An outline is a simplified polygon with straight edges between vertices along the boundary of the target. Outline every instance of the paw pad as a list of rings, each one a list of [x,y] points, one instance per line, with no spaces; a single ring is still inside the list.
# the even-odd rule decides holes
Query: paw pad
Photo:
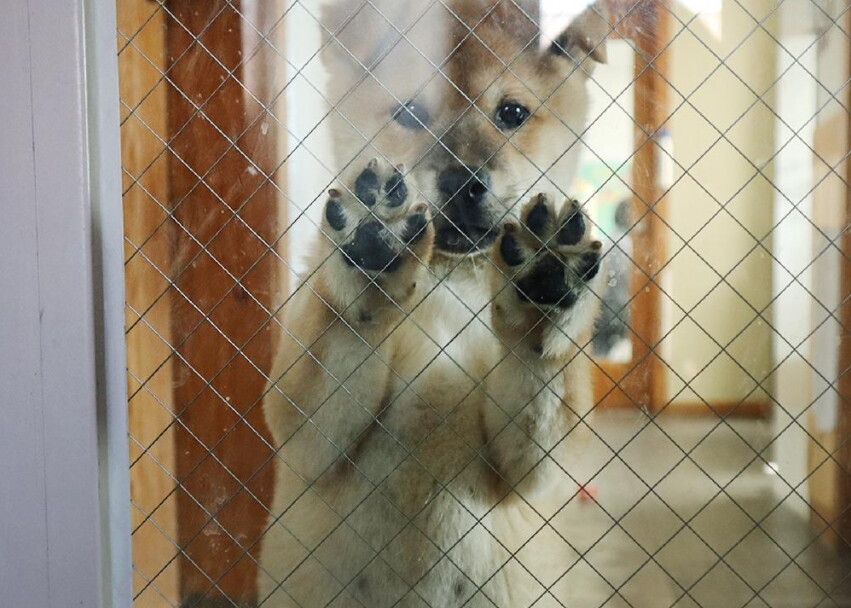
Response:
[[[380,202],[388,207],[393,208],[399,207],[407,200],[408,190],[403,173],[403,167],[394,167],[391,174],[386,180],[380,176],[381,170],[380,162],[374,158],[363,171],[356,178],[353,191],[357,199],[370,209]]]
[[[531,269],[529,273],[515,283],[521,300],[545,306],[555,306],[564,308],[572,306],[578,298],[577,290],[565,280],[565,264],[553,254],[546,254]]]
[[[577,202],[572,200],[570,210],[566,219],[559,230],[557,240],[560,245],[567,245],[569,246],[578,244],[582,239],[586,232],[586,224],[585,219]]]
[[[408,189],[402,173],[399,168],[395,168],[393,174],[386,184],[387,191],[386,198],[386,205],[393,208],[398,207],[404,203],[408,196]]]
[[[372,207],[376,204],[378,197],[380,186],[379,178],[373,167],[373,163],[370,163],[370,166],[359,174],[355,182],[354,194],[365,206]]]
[[[525,223],[528,229],[534,234],[540,237],[544,235],[547,227],[547,223],[550,217],[550,211],[547,206],[548,201],[544,194],[538,196],[536,201],[526,216]]]
[[[580,280],[587,282],[593,279],[599,273],[601,259],[600,254],[595,251],[582,255],[579,265],[574,271]]]
[[[341,247],[346,263],[366,270],[390,272],[396,270],[401,262],[398,252],[391,248],[381,235],[382,225],[377,221],[369,221],[358,227],[352,240]]]
[[[498,250],[499,260],[512,269],[514,286],[519,300],[538,306],[568,308],[576,304],[589,283],[599,272],[601,242],[590,240],[587,229],[587,221],[578,202],[569,200],[559,214],[550,200],[544,195],[538,195],[529,201],[521,214],[522,230],[514,224],[507,225]]]
[[[401,240],[407,245],[414,244],[426,235],[428,223],[428,219],[425,213],[425,209],[421,207],[415,214],[407,217],[405,229],[401,236]]]
[[[389,273],[398,269],[408,254],[406,249],[423,241],[431,231],[427,205],[421,204],[408,208],[405,204],[409,198],[409,191],[403,172],[403,167],[394,167],[373,159],[354,179],[351,188],[340,187],[329,190],[329,197],[325,207],[325,218],[329,238],[336,243],[347,265],[376,273]]]
[[[507,264],[513,267],[521,265],[525,259],[517,240],[515,232],[514,225],[507,226],[500,245],[500,253]]]

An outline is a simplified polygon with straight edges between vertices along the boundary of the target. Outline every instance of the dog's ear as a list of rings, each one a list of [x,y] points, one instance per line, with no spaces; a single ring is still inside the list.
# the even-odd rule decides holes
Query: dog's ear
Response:
[[[322,29],[323,47],[323,58],[327,61],[345,57],[348,63],[353,62],[367,68],[372,67],[372,63],[402,38],[403,33],[417,15],[419,6],[424,4],[424,0],[412,0],[405,2],[394,0],[322,0],[320,21]],[[408,5],[408,10],[404,10],[404,5]]]
[[[321,5],[320,20],[322,43],[322,57],[325,62],[341,60],[348,57],[356,63],[365,63],[367,56],[367,46],[375,41],[377,32],[375,31],[381,20],[373,18],[373,12],[367,0],[324,0]]]
[[[563,55],[572,59],[579,64],[588,59],[601,63],[607,63],[606,39],[612,30],[609,21],[609,14],[604,2],[598,1],[592,3],[573,19],[565,30],[553,40],[548,51],[557,55]]]

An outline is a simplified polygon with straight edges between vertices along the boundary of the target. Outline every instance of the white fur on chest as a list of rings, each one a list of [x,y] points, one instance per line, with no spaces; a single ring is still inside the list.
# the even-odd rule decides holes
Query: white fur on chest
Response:
[[[456,407],[474,393],[495,362],[498,345],[490,327],[490,295],[479,272],[466,272],[459,276],[452,276],[430,286],[426,296],[407,321],[398,349],[399,355],[396,364],[399,380],[408,385],[409,391],[444,413],[450,408]]]
[[[493,338],[490,329],[490,293],[477,274],[472,276],[448,278],[434,286],[423,303],[415,312],[412,319],[423,328],[430,332],[433,343],[457,358],[464,359],[474,353],[473,346],[480,339]]]

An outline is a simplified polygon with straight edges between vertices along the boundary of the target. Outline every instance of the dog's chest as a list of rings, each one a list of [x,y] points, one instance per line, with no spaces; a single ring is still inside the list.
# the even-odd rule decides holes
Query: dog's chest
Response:
[[[393,361],[393,382],[388,404],[382,415],[382,426],[388,440],[362,446],[360,453],[365,469],[372,463],[390,477],[390,490],[405,496],[404,501],[422,506],[434,498],[434,480],[454,480],[453,493],[457,500],[471,501],[466,508],[473,509],[475,488],[482,477],[471,464],[486,435],[482,427],[483,379],[492,367],[498,348],[489,327],[489,299],[484,285],[468,281],[446,281],[430,287],[429,294],[409,318],[399,336]]]
[[[449,278],[434,286],[414,319],[430,334],[433,349],[468,372],[477,379],[481,378],[481,362],[487,355],[493,337],[490,327],[490,291],[478,275],[463,275],[458,278]],[[435,351],[431,355],[439,355]]]
[[[416,403],[443,416],[463,405],[467,408],[478,399],[482,379],[491,369],[497,350],[497,344],[490,328],[490,312],[488,292],[485,285],[473,276],[455,280],[447,280],[431,287],[429,294],[410,318],[402,341],[399,345],[398,378],[406,395],[400,399],[400,405]]]

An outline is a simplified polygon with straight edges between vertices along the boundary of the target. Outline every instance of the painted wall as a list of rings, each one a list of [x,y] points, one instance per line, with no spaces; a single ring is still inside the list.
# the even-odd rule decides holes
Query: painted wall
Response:
[[[795,421],[811,404],[812,378],[810,347],[807,338],[812,329],[809,311],[813,303],[813,228],[811,222],[813,206],[813,155],[811,149],[816,131],[817,84],[812,75],[816,74],[815,32],[786,35],[785,25],[780,39],[788,52],[778,53],[778,73],[785,73],[777,88],[780,120],[776,121],[775,132],[778,145],[783,148],[778,155],[775,184],[779,187],[774,202],[774,216],[777,227],[774,233],[773,290],[776,298],[772,321],[777,331],[773,337],[773,354],[777,371],[774,376],[774,397],[776,404],[772,419],[772,435],[776,437],[772,457],[778,472],[778,492],[785,496],[789,491],[787,483],[799,485],[808,475],[807,459],[808,437],[803,425],[805,419]],[[802,500],[793,499],[786,502],[805,513],[806,505]],[[807,498],[805,483],[801,489],[803,497]],[[797,65],[789,53],[800,58]]]
[[[0,273],[5,287],[0,294],[0,405],[4,418],[0,431],[0,588],[2,606],[35,606],[46,608],[106,606],[111,601],[112,584],[129,595],[127,563],[111,578],[110,551],[123,558],[122,543],[109,527],[112,501],[124,488],[110,486],[112,465],[126,470],[126,462],[117,462],[104,434],[106,420],[121,403],[105,403],[104,390],[113,391],[115,377],[104,374],[99,353],[121,354],[105,347],[105,316],[101,313],[105,268],[94,263],[100,259],[99,243],[115,240],[99,231],[100,196],[118,175],[104,173],[113,167],[99,167],[100,181],[90,178],[90,159],[96,156],[113,134],[94,129],[106,125],[97,114],[100,90],[87,88],[87,78],[102,84],[109,76],[94,69],[109,63],[85,53],[99,47],[85,37],[83,2],[6,2],[0,25],[0,82],[0,103],[4,117],[3,143],[0,148]],[[113,25],[91,31],[113,40]],[[86,3],[86,16],[104,15]],[[115,259],[104,260],[113,276]]]
[[[675,109],[670,124],[674,154],[674,183],[667,202],[669,228],[666,241],[669,264],[664,274],[663,357],[672,366],[667,378],[669,398],[678,403],[703,402],[733,404],[743,401],[765,402],[772,362],[769,302],[772,294],[771,233],[774,193],[771,182],[776,165],[772,160],[775,145],[773,117],[776,45],[769,34],[777,27],[773,0],[760,0],[746,3],[750,16],[737,2],[724,0],[719,27],[712,27],[712,20],[693,19],[694,14],[678,5],[672,25],[673,42],[670,48],[670,106]],[[762,30],[753,19],[765,20]]]
[[[286,18],[286,56],[289,61],[286,67],[289,84],[286,95],[287,111],[287,131],[282,134],[288,139],[282,148],[289,156],[287,162],[290,228],[287,240],[287,252],[293,272],[289,284],[292,289],[298,284],[296,274],[305,271],[304,257],[320,224],[325,192],[334,179],[330,133],[325,117],[328,112],[324,92],[327,75],[317,54],[321,44],[320,27],[318,21],[320,13],[320,0],[304,0],[293,5]]]

